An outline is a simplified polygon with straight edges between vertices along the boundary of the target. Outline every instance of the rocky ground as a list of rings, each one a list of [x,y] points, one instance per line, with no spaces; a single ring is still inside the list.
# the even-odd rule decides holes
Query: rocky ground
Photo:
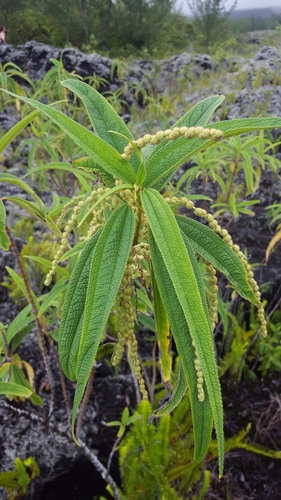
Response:
[[[55,379],[55,410],[53,418],[49,422],[48,411],[50,396],[41,355],[34,332],[22,342],[20,354],[36,368],[36,379],[37,389],[45,401],[44,409],[37,409],[30,404],[0,403],[0,470],[7,470],[13,467],[13,460],[18,456],[25,458],[30,455],[36,458],[41,468],[41,475],[34,483],[28,500],[54,500],[67,498],[71,500],[92,500],[93,496],[102,494],[103,485],[94,468],[66,434],[67,422],[67,410],[62,396],[55,356],[50,348],[51,363]],[[264,380],[231,384],[225,380],[223,386],[226,436],[232,436],[252,422],[251,439],[266,447],[281,450],[281,377],[279,372]],[[106,89],[113,91],[126,82],[131,83],[150,79],[155,69],[155,63],[151,61],[136,61],[126,67],[122,81],[116,71],[110,80],[112,61],[97,54],[86,55],[74,49],[59,50],[31,41],[23,46],[0,45],[0,63],[11,61],[20,66],[32,80],[42,78],[51,67],[50,58],[61,58],[67,71],[75,71],[83,77],[93,74],[111,81]],[[105,363],[96,369],[91,398],[84,418],[81,437],[92,450],[97,450],[100,459],[106,461],[114,441],[115,428],[107,428],[104,423],[119,418],[125,405],[135,408],[136,400],[135,384],[126,366],[115,376]],[[257,500],[281,499],[280,461],[270,459],[242,450],[236,450],[226,455],[226,471],[224,477],[219,483],[215,464],[209,464],[212,471],[212,488],[206,499]],[[253,89],[250,84],[258,71],[272,72],[281,77],[281,48],[267,46],[257,47],[256,55],[249,61],[225,61],[228,72],[224,78],[225,92],[230,94],[233,90],[232,85],[238,72],[246,74],[244,87],[236,92],[235,98],[224,111],[224,118],[251,116],[260,105],[264,114],[281,115],[281,86],[267,78],[260,87]],[[255,272],[259,283],[270,282],[266,298],[274,308],[280,297],[280,276],[281,262],[280,251],[272,254],[266,266],[264,260],[265,250],[272,236],[265,213],[265,207],[274,201],[280,201],[280,185],[271,172],[267,172],[263,177],[257,197],[262,201],[255,209],[257,217],[242,216],[229,228],[234,240],[243,248],[247,247],[252,262],[262,263]],[[185,53],[165,61],[157,61],[158,75],[154,86],[162,93],[175,77],[191,75],[198,78],[203,74],[211,75],[217,66],[210,56]],[[17,313],[17,307],[10,299],[7,288],[0,287],[0,322],[9,323]],[[5,155],[5,166],[11,174],[23,175],[26,154],[12,165],[9,161],[12,151],[10,146]],[[19,119],[6,108],[0,111],[0,128],[6,131]],[[6,253],[0,252],[0,283],[6,274],[5,266],[16,267],[11,251]],[[208,96],[207,90],[202,90],[185,96],[190,105]],[[2,185],[0,189],[0,197],[9,194],[19,195],[19,188]],[[151,356],[145,339],[148,333],[143,332],[142,352],[144,357]],[[129,105],[136,99],[132,91],[123,96]],[[115,460],[112,473],[118,482],[118,470]],[[74,387],[70,382],[67,387],[69,394],[73,395]],[[44,193],[44,201],[48,202],[51,193]],[[36,413],[42,420],[34,419],[31,414]],[[17,240],[18,249],[24,243]],[[18,413],[17,409],[24,410],[28,413]],[[5,498],[4,493],[0,492],[0,499]],[[274,131],[276,138],[280,131]]]

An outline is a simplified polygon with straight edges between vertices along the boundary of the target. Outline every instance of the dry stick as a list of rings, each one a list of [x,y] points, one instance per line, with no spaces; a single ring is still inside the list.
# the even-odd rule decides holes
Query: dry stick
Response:
[[[115,452],[116,448],[121,440],[123,436],[123,435],[118,437],[113,445],[112,449],[109,456],[107,464],[107,474],[109,474],[112,460]]]
[[[30,288],[28,282],[26,274],[22,264],[21,259],[14,240],[10,230],[7,225],[5,227],[7,235],[9,239],[11,244],[11,248],[17,264],[21,277],[22,277],[30,305],[34,316],[37,329],[37,334],[40,348],[41,348],[42,355],[46,372],[50,386],[51,392],[51,401],[49,411],[49,415],[51,415],[53,411],[54,405],[54,387],[53,378],[51,370],[50,363],[46,347],[44,333],[41,323],[39,319],[38,314]]]
[[[92,389],[92,385],[94,377],[95,371],[95,365],[93,365],[89,376],[84,396],[80,409],[80,410],[77,422],[76,431],[76,435],[78,439],[79,437],[82,426],[82,424],[86,409]]]
[[[113,491],[115,500],[121,500],[117,485],[114,480],[109,474],[104,466],[100,461],[96,455],[87,447],[85,443],[80,440],[79,439],[79,443],[84,453],[94,466],[101,475],[102,478],[109,484]],[[21,416],[24,416],[37,423],[45,423],[44,419],[33,413],[30,413],[24,410],[21,410],[12,406],[8,404],[3,400],[0,400],[0,405],[8,409]],[[68,442],[73,443],[73,442],[68,433],[60,430],[57,426],[53,424],[49,421],[48,425],[53,434],[57,434],[67,439]]]
[[[94,455],[92,451],[87,447],[85,443],[81,442],[79,439],[79,443],[85,454],[89,459],[95,466],[98,471],[101,475],[101,476],[110,486],[113,492],[115,500],[121,500],[117,485],[113,479],[109,474],[104,466],[99,460],[96,455]]]

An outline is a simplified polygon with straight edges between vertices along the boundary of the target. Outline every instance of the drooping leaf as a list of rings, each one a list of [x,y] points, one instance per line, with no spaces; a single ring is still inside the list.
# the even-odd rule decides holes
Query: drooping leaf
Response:
[[[164,308],[163,304],[153,272],[152,276],[153,296],[154,314],[155,316],[157,332],[157,336],[160,353],[160,363],[161,369],[162,379],[164,383],[168,383],[171,377],[172,361],[170,350],[171,341],[170,334],[170,327],[166,312]]]
[[[170,413],[176,408],[183,398],[188,390],[188,386],[186,378],[184,371],[180,369],[178,378],[177,380],[171,396],[167,402],[163,404],[163,405],[153,412],[152,417],[160,417],[168,413]],[[209,411],[211,418],[212,422],[212,417],[209,406]],[[199,409],[202,410],[202,404]],[[206,434],[206,427],[204,427],[205,431]],[[209,432],[209,438],[211,437]],[[193,411],[194,413],[194,408]]]
[[[34,203],[16,196],[6,196],[5,199],[9,200],[25,210],[31,215],[37,219],[49,228],[53,232],[61,238],[62,235],[59,229],[52,219],[40,208]]]
[[[72,174],[78,178],[84,177],[90,181],[94,181],[95,180],[95,176],[90,172],[86,172],[80,171],[75,168],[73,168],[75,162],[72,163],[72,167],[69,163],[63,162],[56,162],[56,161],[50,164],[39,165],[41,166],[32,169],[23,177],[26,177],[32,175],[39,172],[42,172],[50,170],[63,171],[68,172]]]
[[[77,386],[74,401],[72,415],[72,433],[74,437],[74,426],[77,410],[83,396],[84,390],[94,362],[100,341],[103,332],[111,309],[117,294],[125,269],[133,241],[135,225],[135,217],[131,207],[127,205],[123,205],[116,210],[108,220],[98,241],[93,254],[89,276],[82,331],[78,346],[76,373],[77,377]]]
[[[195,445],[194,458],[198,461],[202,460],[206,453],[210,443],[213,423],[213,417],[208,392],[205,384],[205,398],[202,402],[198,400],[197,380],[197,376],[194,363],[195,357],[195,351],[192,342],[189,326],[186,319],[181,305],[176,294],[174,286],[165,265],[163,258],[151,232],[149,240],[153,268],[163,302],[172,330],[173,335],[181,361],[183,370],[183,374],[170,402],[162,408],[164,412],[169,409],[174,409],[180,401],[186,391],[186,384],[188,384],[194,432],[194,439]],[[160,416],[157,409],[156,416]]]
[[[128,144],[128,141],[122,137],[122,135],[126,137],[130,140],[134,139],[126,124],[109,103],[101,94],[92,87],[83,82],[76,80],[64,80],[61,84],[76,94],[83,102],[86,108],[93,127],[97,135],[103,140],[109,144],[121,154],[123,153],[124,149]],[[136,172],[140,162],[139,161],[137,155],[133,154],[129,162],[133,165],[135,172]],[[109,132],[112,130],[119,133],[117,134],[113,134]]]
[[[223,273],[233,285],[240,295],[256,305],[260,305],[254,294],[247,281],[246,271],[241,261],[235,252],[213,231],[209,228],[195,220],[182,216],[176,216],[177,223],[189,242],[193,249],[201,255],[206,260]]]
[[[7,183],[18,186],[19,187],[29,194],[39,205],[42,210],[44,207],[42,200],[40,198],[31,187],[18,177],[11,174],[5,173],[0,173],[0,182]]]
[[[221,475],[223,468],[224,441],[223,434],[223,412],[220,386],[214,352],[210,323],[205,311],[201,298],[204,293],[203,283],[199,281],[192,264],[178,225],[172,211],[158,191],[151,189],[145,189],[140,195],[148,223],[174,288],[175,293],[182,308],[202,369],[209,397],[216,429],[219,451],[219,466]],[[185,349],[181,354],[184,358]],[[156,277],[158,282],[158,273]],[[164,304],[164,295],[162,299]],[[161,286],[159,288],[161,294]],[[165,303],[166,312],[167,307]]]
[[[21,133],[24,128],[35,118],[39,115],[39,111],[33,111],[28,115],[23,118],[17,123],[7,132],[1,137],[0,142],[0,153],[8,146],[17,135]]]
[[[76,380],[76,362],[79,343],[82,330],[83,319],[91,262],[94,250],[103,229],[100,229],[85,245],[79,259],[76,264],[69,283],[65,297],[62,312],[62,319],[59,332],[59,354],[61,366],[66,376],[72,381]]]
[[[135,173],[131,165],[126,161],[122,157],[117,151],[104,141],[84,127],[59,111],[38,101],[17,95],[0,88],[7,93],[24,101],[42,112],[62,129],[76,144],[96,161],[110,174],[115,176],[128,183],[134,183],[135,179]]]

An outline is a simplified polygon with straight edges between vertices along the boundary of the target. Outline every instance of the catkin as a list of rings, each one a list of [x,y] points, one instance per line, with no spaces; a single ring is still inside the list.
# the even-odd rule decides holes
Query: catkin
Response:
[[[175,140],[179,138],[179,137],[183,137],[187,139],[191,139],[197,136],[200,140],[211,139],[222,139],[223,135],[222,131],[214,128],[204,128],[200,126],[196,127],[175,127],[172,129],[168,129],[164,131],[159,131],[153,135],[147,134],[141,138],[128,144],[124,149],[122,156],[125,160],[129,161],[135,147],[140,149],[144,148],[147,144],[156,145],[160,143],[163,139],[170,140]]]

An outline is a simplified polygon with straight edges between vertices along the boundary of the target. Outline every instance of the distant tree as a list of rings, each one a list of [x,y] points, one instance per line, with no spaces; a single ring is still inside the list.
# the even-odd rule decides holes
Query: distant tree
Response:
[[[194,17],[194,21],[196,33],[201,38],[201,43],[207,51],[211,45],[221,39],[223,42],[223,37],[225,32],[227,21],[230,14],[235,8],[238,0],[235,0],[229,10],[225,9],[226,0],[186,0],[190,10]]]

